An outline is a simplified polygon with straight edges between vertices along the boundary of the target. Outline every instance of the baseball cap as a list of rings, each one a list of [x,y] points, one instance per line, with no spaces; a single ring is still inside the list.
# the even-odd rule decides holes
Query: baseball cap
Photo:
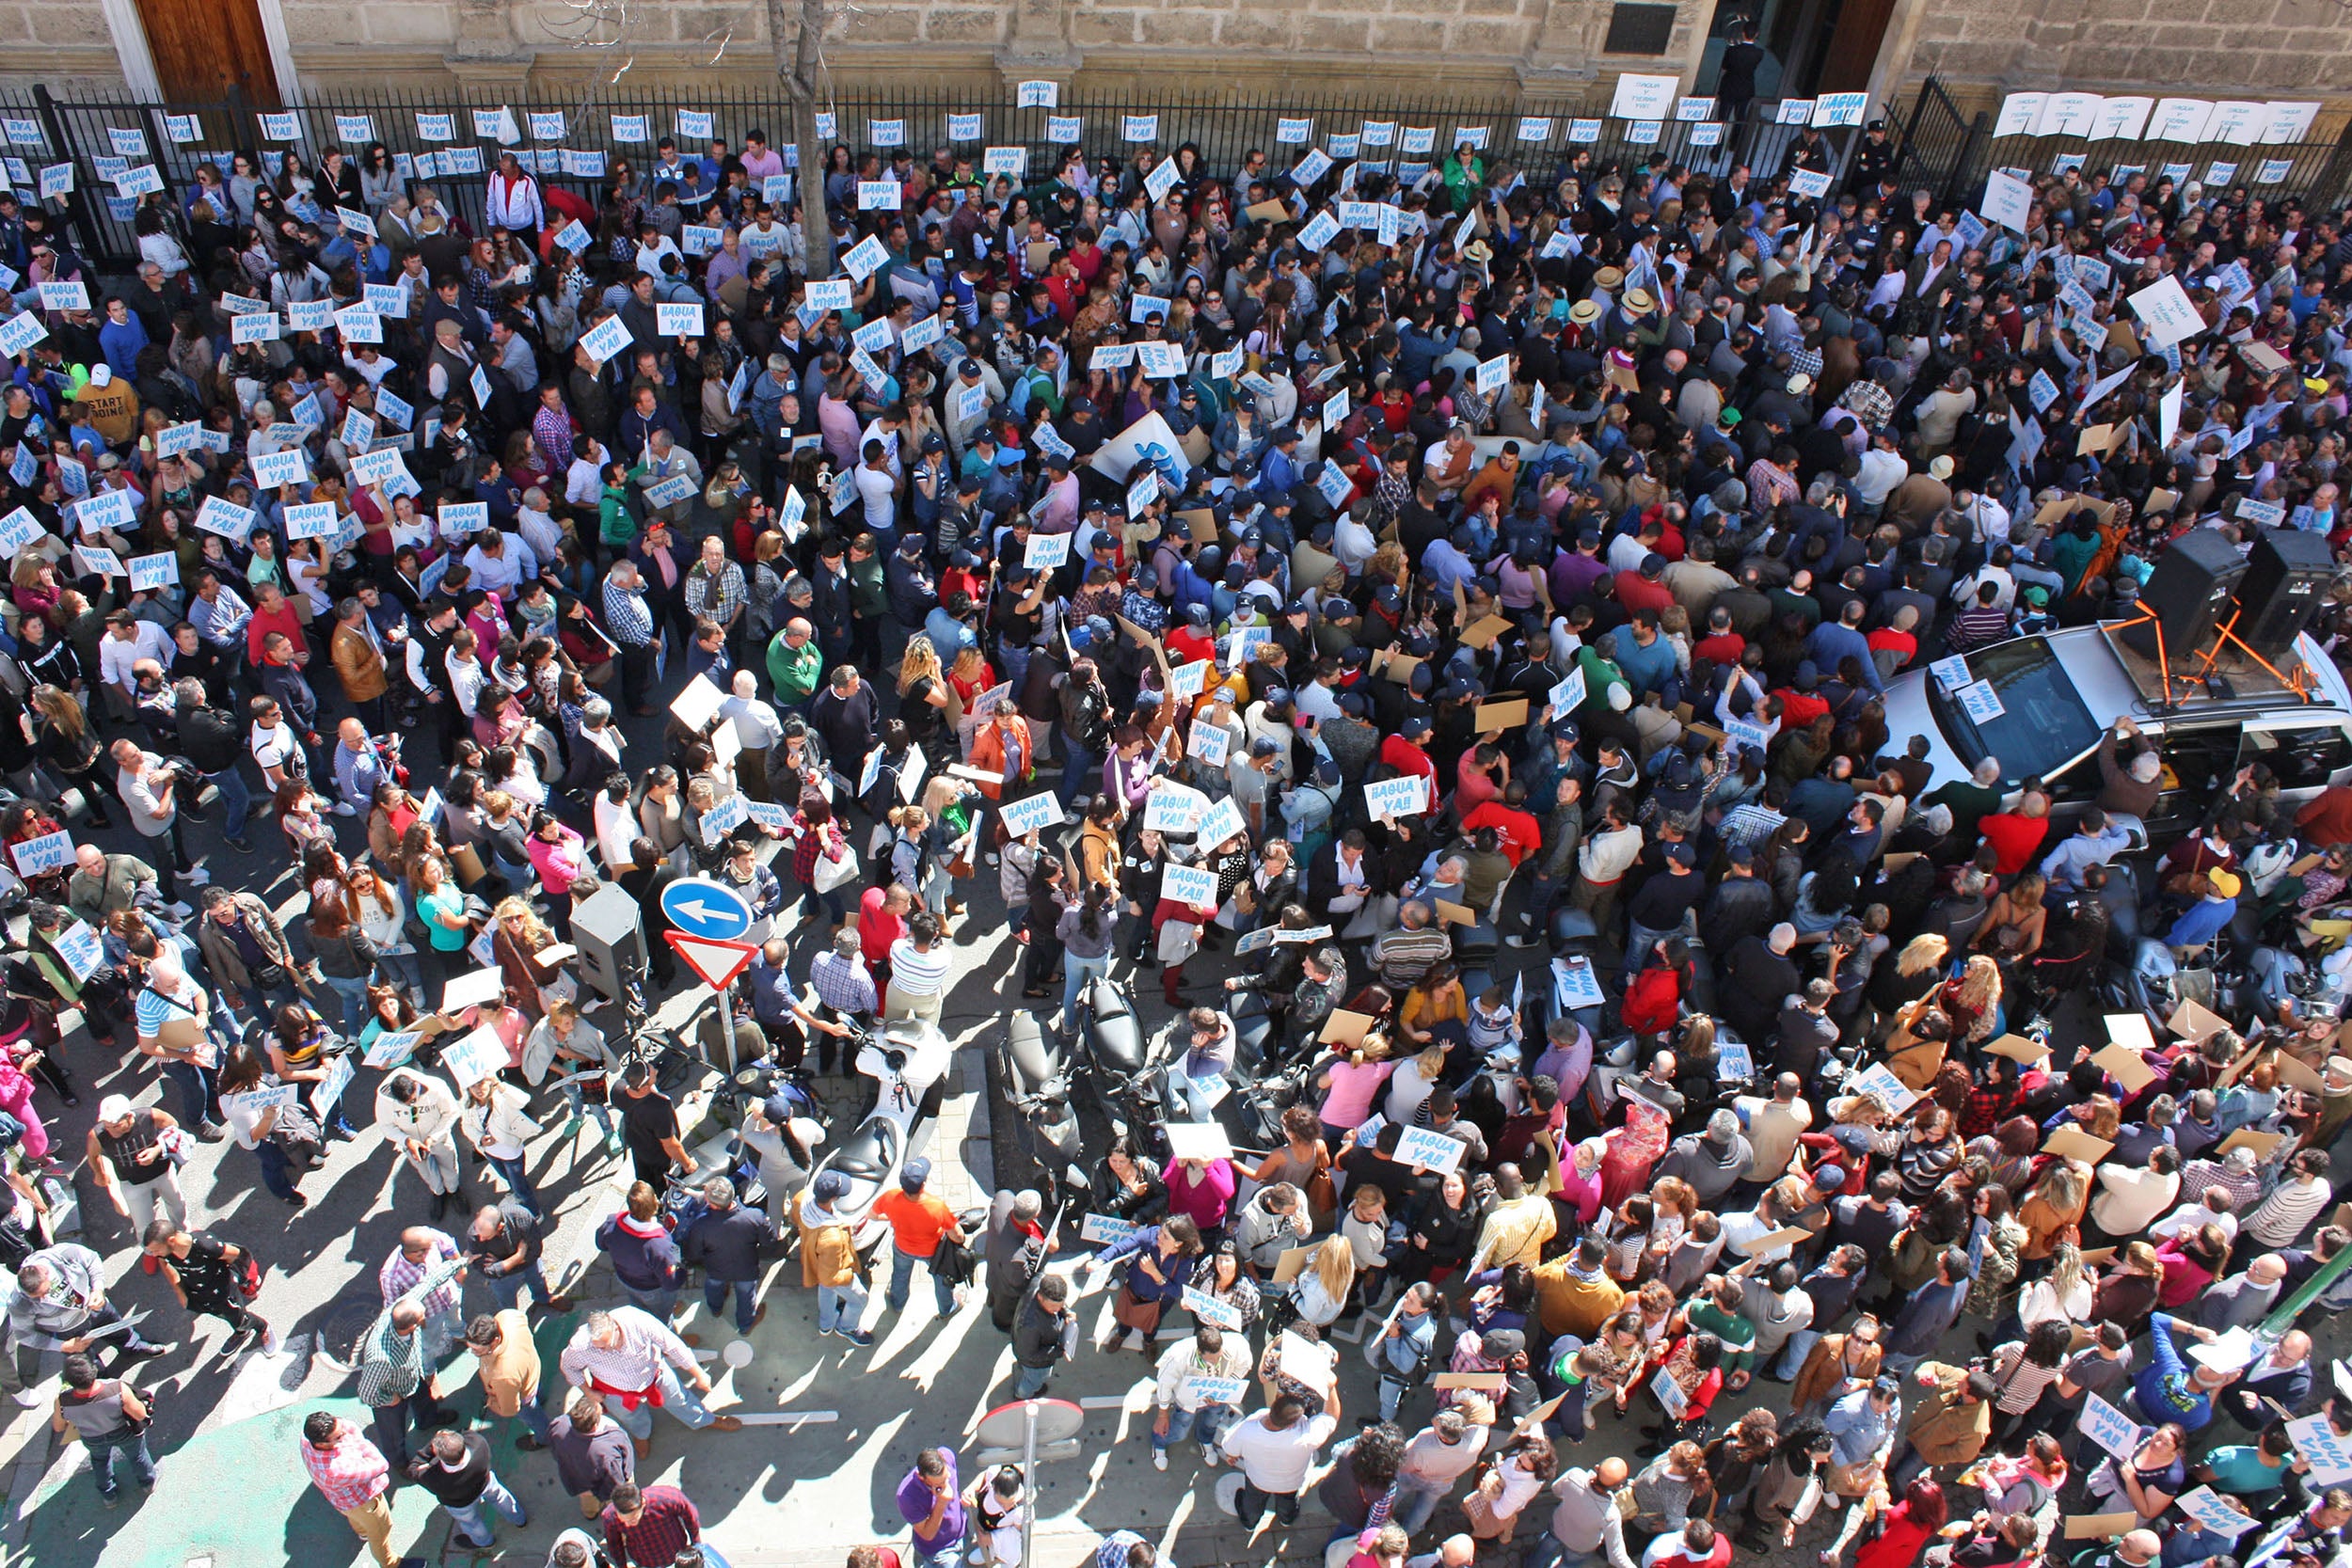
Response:
[[[134,1116],[135,1108],[129,1098],[119,1094],[111,1094],[103,1099],[98,1109],[97,1119],[101,1122],[111,1122]]]
[[[931,1169],[930,1161],[926,1158],[918,1156],[904,1162],[899,1176],[900,1187],[910,1195],[919,1193],[930,1177]]]
[[[2215,889],[2222,897],[2233,898],[2237,896],[2243,885],[2240,878],[2233,873],[2224,870],[2215,869],[2207,874]]]
[[[1400,734],[1408,738],[1414,738],[1430,734],[1435,726],[1427,717],[1416,715],[1406,718],[1401,723]]]
[[[848,1180],[838,1172],[828,1170],[818,1175],[811,1189],[818,1203],[830,1203],[846,1195],[849,1189]]]
[[[1696,866],[1696,857],[1694,849],[1687,843],[1675,842],[1663,845],[1662,853],[1666,859],[1676,864],[1687,869]]]

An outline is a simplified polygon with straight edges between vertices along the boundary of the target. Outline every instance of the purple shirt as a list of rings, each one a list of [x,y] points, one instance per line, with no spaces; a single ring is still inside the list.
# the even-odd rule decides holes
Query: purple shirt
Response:
[[[918,1471],[911,1469],[898,1487],[896,1498],[902,1516],[914,1529],[913,1536],[916,1547],[928,1555],[961,1542],[966,1530],[965,1509],[961,1497],[954,1453],[942,1450],[946,1465],[946,1481],[950,1502],[942,1516],[939,1535],[927,1537],[919,1527],[930,1517],[935,1499],[932,1490]]]

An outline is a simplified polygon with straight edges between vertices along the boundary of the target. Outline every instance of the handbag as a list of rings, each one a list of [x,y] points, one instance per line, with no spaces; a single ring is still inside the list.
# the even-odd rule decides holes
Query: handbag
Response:
[[[863,872],[856,851],[844,845],[836,857],[819,855],[811,879],[812,885],[820,894],[830,893],[858,879]]]
[[[1184,963],[1198,950],[1200,927],[1187,922],[1171,919],[1160,926],[1155,953],[1156,959],[1163,965]]]

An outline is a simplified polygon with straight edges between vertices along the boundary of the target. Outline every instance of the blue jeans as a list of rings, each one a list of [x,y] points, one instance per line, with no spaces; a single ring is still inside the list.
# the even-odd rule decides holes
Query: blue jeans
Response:
[[[1400,1477],[1391,1508],[1391,1521],[1409,1533],[1417,1533],[1427,1522],[1450,1488],[1424,1489]]]
[[[405,952],[390,952],[379,950],[377,956],[377,978],[381,981],[398,986],[410,995],[412,1002],[420,1002],[425,993],[424,972],[421,957],[413,948]]]
[[[527,1266],[514,1273],[500,1275],[482,1274],[481,1277],[491,1291],[501,1310],[511,1310],[519,1307],[524,1290],[527,1286],[544,1307],[555,1296],[545,1276],[541,1260],[534,1258]]]
[[[609,1141],[615,1134],[616,1127],[608,1102],[587,1101],[579,1084],[573,1077],[567,1075],[559,1079],[558,1083],[567,1103],[568,1114],[573,1117],[586,1117],[594,1119]]]
[[[959,1538],[942,1543],[934,1548],[926,1548],[918,1543],[911,1542],[907,1556],[910,1568],[958,1568],[961,1560],[962,1541]]]
[[[298,1195],[292,1167],[283,1151],[274,1141],[264,1139],[257,1144],[255,1149],[265,1189],[279,1199],[291,1199]]]
[[[838,926],[846,919],[845,909],[838,892],[819,892],[812,883],[804,886],[802,895],[793,908],[803,920],[813,918],[820,909]]]
[[[363,1024],[367,1008],[366,993],[370,981],[370,976],[345,977],[323,975],[326,984],[342,998],[343,1009],[342,1030],[346,1037],[356,1037]]]
[[[202,775],[207,782],[218,787],[225,813],[223,830],[226,836],[231,838],[241,837],[250,816],[251,795],[239,768],[233,764],[220,772]]]
[[[535,1215],[543,1214],[541,1203],[527,1171],[525,1159],[521,1157],[504,1157],[485,1154],[485,1160],[508,1185],[513,1196]]]
[[[1237,1413],[1228,1406],[1205,1405],[1192,1412],[1172,1405],[1167,1412],[1168,1426],[1165,1435],[1153,1430],[1150,1441],[1155,1450],[1164,1452],[1189,1438],[1198,1441],[1204,1452],[1215,1453],[1226,1430],[1231,1426]]]
[[[127,1458],[135,1479],[142,1487],[151,1486],[155,1479],[155,1467],[147,1447],[145,1432],[124,1433],[119,1436],[84,1439],[92,1464],[93,1476],[102,1497],[111,1499],[119,1495],[119,1483],[114,1474],[114,1462],[118,1455]]]
[[[519,1421],[529,1433],[544,1443],[548,1435],[551,1421],[545,1408],[539,1402],[539,1396],[535,1393],[520,1401],[515,1419]]]
[[[666,1325],[678,1299],[679,1290],[675,1284],[653,1291],[640,1291],[624,1283],[624,1290],[632,1304],[656,1318]]]
[[[698,1392],[679,1379],[675,1370],[665,1363],[660,1370],[659,1386],[664,1402],[661,1408],[689,1429],[697,1430],[710,1425],[716,1418],[704,1404]],[[607,1412],[629,1435],[642,1441],[650,1439],[655,1407],[649,1401],[640,1402],[634,1411],[627,1410],[617,1397],[606,1398]]]
[[[837,1329],[844,1333],[857,1332],[867,1304],[867,1293],[862,1286],[852,1283],[846,1286],[818,1286],[818,1326],[820,1333],[832,1332]]]
[[[174,1083],[181,1098],[183,1126],[192,1131],[200,1126],[219,1121],[215,1106],[216,1069],[203,1068],[185,1060],[167,1060],[163,1065],[163,1073]]]
[[[757,1279],[728,1281],[707,1278],[703,1289],[706,1307],[715,1316],[723,1314],[730,1292],[735,1296],[735,1322],[739,1333],[748,1335],[753,1327],[756,1310]]]
[[[1077,795],[1099,793],[1102,785],[1100,775],[1104,758],[1064,735],[1060,738],[1064,758],[1062,777],[1056,790],[1058,798],[1066,807]]]
[[[1033,1399],[1043,1390],[1053,1374],[1054,1367],[1034,1368],[1021,1365],[1018,1370],[1012,1397],[1016,1400]]]
[[[445,1509],[455,1523],[458,1538],[468,1545],[487,1546],[495,1541],[495,1529],[487,1512],[494,1509],[499,1516],[518,1527],[528,1524],[527,1516],[521,1504],[492,1472],[482,1494],[471,1503],[464,1506],[445,1504]]]
[[[1065,986],[1062,1006],[1066,1021],[1073,1016],[1075,1004],[1082,987],[1091,979],[1108,974],[1109,953],[1097,958],[1081,958],[1065,950]]]
[[[894,1242],[892,1273],[885,1293],[886,1304],[893,1312],[904,1311],[910,1297],[912,1277],[915,1264],[922,1260],[898,1247]],[[951,1317],[956,1309],[952,1285],[933,1273],[930,1277],[934,1288],[938,1315],[943,1318]]]

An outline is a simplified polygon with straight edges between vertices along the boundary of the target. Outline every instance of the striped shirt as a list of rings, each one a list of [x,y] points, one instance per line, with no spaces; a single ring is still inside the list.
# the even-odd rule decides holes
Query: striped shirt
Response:
[[[560,1366],[566,1382],[579,1388],[592,1383],[606,1388],[628,1391],[649,1389],[657,1386],[663,1362],[686,1373],[696,1368],[692,1351],[668,1327],[636,1307],[613,1308],[610,1315],[622,1333],[622,1344],[609,1350],[594,1344],[588,1325],[581,1324],[561,1354]]]
[[[1400,927],[1382,934],[1375,942],[1372,958],[1385,983],[1408,986],[1424,976],[1435,964],[1452,957],[1451,939],[1441,927],[1433,924],[1416,929]]]
[[[381,1451],[359,1431],[346,1424],[339,1427],[333,1446],[324,1451],[306,1439],[299,1443],[301,1456],[311,1480],[334,1509],[342,1513],[364,1506],[384,1493],[389,1484],[389,1466]]]
[[[2247,1238],[2267,1248],[2289,1246],[2331,1200],[2330,1186],[2323,1180],[2289,1176],[2246,1218],[2242,1230]]]
[[[933,996],[944,992],[951,962],[950,952],[945,943],[934,943],[928,951],[917,949],[911,937],[901,937],[892,944],[889,957],[892,989],[910,996]]]
[[[430,1273],[438,1272],[460,1257],[453,1238],[435,1229],[429,1232],[433,1239],[427,1258],[414,1262],[397,1246],[379,1270],[379,1285],[387,1307],[417,1287]],[[443,1275],[443,1283],[424,1295],[421,1302],[430,1313],[455,1311],[459,1298],[457,1290],[447,1284],[447,1275]]]

